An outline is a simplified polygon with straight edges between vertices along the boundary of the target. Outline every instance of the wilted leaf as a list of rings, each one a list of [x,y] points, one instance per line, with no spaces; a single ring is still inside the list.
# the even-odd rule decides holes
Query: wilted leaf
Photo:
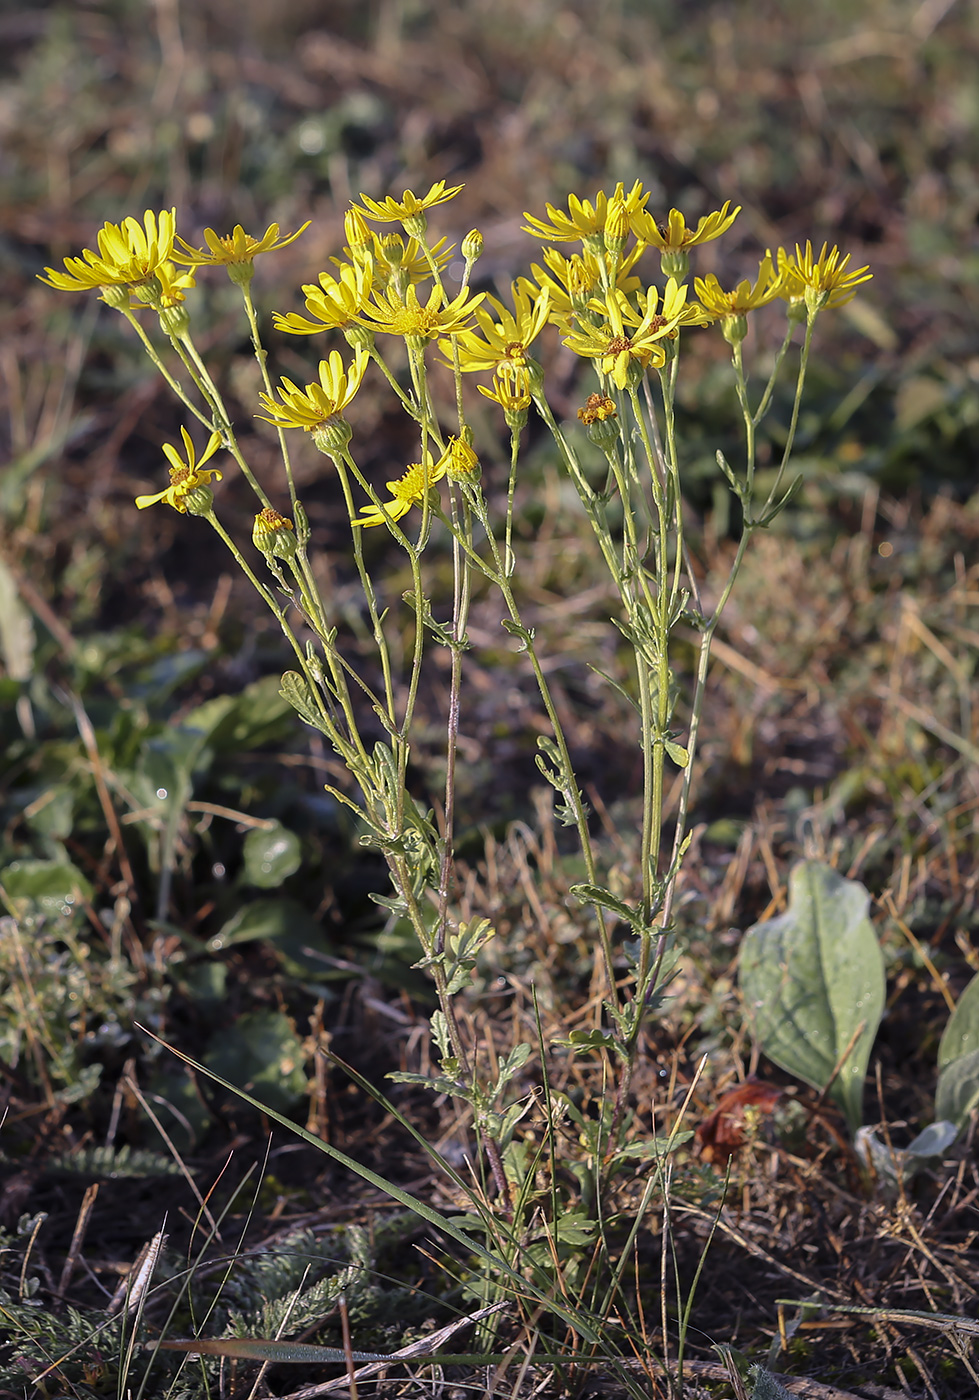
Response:
[[[723,1166],[744,1143],[747,1121],[752,1113],[758,1117],[771,1115],[782,1096],[782,1091],[775,1086],[750,1079],[722,1095],[714,1110],[697,1126],[696,1134],[701,1156],[706,1162],[716,1162]]]
[[[789,911],[749,930],[743,946],[740,977],[743,996],[760,1046],[776,1064],[819,1090],[826,1087],[845,1054],[845,1060],[830,1090],[854,1131],[860,1125],[864,1082],[870,1053],[883,1010],[885,991],[883,961],[876,935],[867,915],[870,896],[862,884],[844,879],[838,872],[819,862],[799,862],[791,872]]]

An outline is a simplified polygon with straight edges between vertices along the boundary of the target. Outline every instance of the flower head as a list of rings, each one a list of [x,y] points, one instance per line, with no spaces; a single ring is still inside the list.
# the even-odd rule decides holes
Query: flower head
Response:
[[[315,432],[340,416],[343,410],[353,399],[360,387],[369,359],[366,349],[357,348],[349,373],[345,370],[339,351],[333,350],[327,360],[321,360],[319,366],[319,382],[308,383],[303,391],[290,378],[282,377],[278,391],[282,404],[263,392],[259,396],[268,413],[255,415],[281,427],[301,428],[308,432]]]
[[[429,339],[461,329],[485,298],[485,292],[471,297],[468,288],[464,288],[455,299],[449,302],[440,286],[434,286],[426,304],[420,304],[415,286],[410,284],[402,298],[395,287],[375,296],[364,308],[358,319],[359,323],[380,331],[401,336],[407,339]]]
[[[380,237],[372,232],[375,274],[374,284],[376,290],[383,291],[395,287],[401,292],[410,284],[417,284],[433,276],[431,265],[419,241],[411,236],[406,244],[400,235],[392,233]],[[437,268],[441,270],[448,264],[455,249],[455,244],[448,244],[447,238],[440,238],[429,250]]]
[[[642,182],[637,180],[627,196],[622,182],[618,183],[611,197],[602,191],[598,192],[594,203],[570,194],[567,213],[548,203],[545,207],[550,224],[526,212],[529,223],[522,231],[550,241],[567,242],[604,235],[608,217],[610,202],[617,202],[615,218],[635,228],[634,221],[647,202],[650,193],[643,191]]]
[[[165,261],[156,269],[155,276],[160,285],[159,308],[169,310],[178,308],[185,300],[184,291],[196,286],[196,280],[192,271],[180,271],[172,261]],[[137,301],[132,308],[141,307],[145,304]]]
[[[513,285],[514,313],[494,296],[487,296],[487,304],[493,308],[495,316],[484,307],[475,310],[475,319],[482,333],[482,338],[473,329],[459,332],[457,342],[460,369],[465,372],[495,370],[503,361],[522,366],[527,364],[527,348],[546,323],[549,311],[549,292],[545,289],[540,291],[525,279]],[[440,350],[452,356],[452,342],[440,341]]]
[[[162,444],[162,449],[170,464],[170,482],[167,488],[157,493],[138,496],[135,501],[137,508],[142,509],[164,500],[182,514],[195,504],[189,498],[202,487],[207,488],[212,479],[222,479],[222,473],[216,469],[201,469],[220,447],[221,435],[218,431],[212,432],[204,452],[198,462],[195,447],[188,431],[182,426],[181,431],[186,457],[182,457],[177,448],[168,443]],[[191,513],[205,513],[192,508]]]
[[[499,363],[494,373],[492,390],[481,385],[477,386],[481,394],[497,404],[503,409],[506,423],[512,430],[519,431],[525,426],[532,399],[532,386],[530,372],[526,365],[519,365],[508,359]]]
[[[423,504],[432,486],[445,475],[451,450],[451,445],[435,463],[430,453],[426,453],[424,462],[410,465],[399,479],[385,483],[392,500],[383,503],[383,507],[373,504],[366,508],[362,515],[353,519],[352,524],[364,526],[375,526],[399,520],[414,506]]]
[[[705,278],[695,277],[694,288],[701,303],[714,317],[744,316],[749,311],[766,304],[779,295],[783,275],[775,268],[771,254],[766,253],[760,264],[757,278],[753,286],[748,279],[744,279],[731,291],[723,290],[716,276],[711,273]]]
[[[681,324],[699,323],[708,318],[698,305],[686,306],[687,287],[678,285],[671,277],[662,296],[655,287],[649,288],[644,301],[640,295],[640,312],[634,309],[624,294],[615,289],[608,292],[603,300],[595,298],[589,305],[603,313],[603,320],[597,325],[579,316],[579,329],[568,336],[565,342],[575,353],[599,360],[602,373],[611,377],[616,386],[621,389],[632,387],[650,363],[657,368],[666,363],[667,355],[662,340],[673,336]]]
[[[301,287],[306,296],[306,307],[314,321],[295,313],[273,313],[273,322],[276,329],[293,334],[316,334],[328,329],[344,329],[357,324],[357,319],[366,304],[371,293],[373,281],[373,263],[369,257],[355,263],[341,264],[339,280],[324,272],[318,275],[319,286],[308,284]]]
[[[649,245],[654,246],[661,251],[683,251],[721,236],[733,223],[741,209],[741,205],[729,213],[730,201],[726,201],[721,209],[701,218],[693,231],[687,226],[684,215],[678,209],[671,209],[667,223],[661,227],[645,209],[634,221],[636,236]]]
[[[294,233],[280,238],[278,223],[270,224],[262,237],[258,239],[245,232],[241,225],[236,225],[231,235],[218,236],[211,227],[203,230],[207,249],[196,249],[178,236],[175,240],[182,250],[173,254],[175,262],[190,266],[215,265],[229,266],[251,263],[258,254],[283,248],[291,243],[305,231],[311,221],[307,221]]]
[[[593,293],[600,291],[603,284],[602,259],[605,263],[606,273],[610,276],[609,261],[604,251],[594,252],[586,246],[581,252],[566,257],[554,248],[545,248],[542,255],[549,272],[534,263],[531,270],[538,285],[550,293],[550,319],[563,330],[569,329],[569,319],[572,312],[584,310]],[[632,274],[632,269],[644,250],[644,245],[640,243],[618,259],[615,277],[615,287],[628,295],[640,288],[640,279]]]
[[[850,301],[856,293],[857,286],[873,277],[867,265],[852,271],[846,271],[851,255],[841,256],[835,244],[830,251],[825,241],[818,256],[814,258],[811,242],[807,240],[804,252],[797,243],[794,256],[782,248],[778,250],[778,265],[782,283],[779,294],[791,304],[804,301],[807,309],[813,315],[822,309],[838,307]]]
[[[701,218],[693,231],[687,226],[684,215],[678,210],[672,208],[665,226],[658,225],[651,215],[644,209],[634,222],[634,233],[646,244],[658,248],[661,255],[661,266],[665,275],[686,278],[689,265],[689,248],[720,237],[733,223],[740,211],[741,205],[729,213],[730,201],[726,201],[721,209]]]
[[[388,195],[383,202],[377,202],[362,193],[360,197],[365,208],[361,209],[356,205],[351,206],[359,213],[378,222],[401,222],[409,234],[421,237],[427,226],[425,210],[453,198],[464,186],[447,187],[443,179],[430,186],[428,193],[419,199],[410,189],[404,191],[400,202]]]
[[[118,225],[107,222],[97,234],[98,253],[84,248],[82,257],[68,257],[64,259],[65,273],[46,267],[47,276],[39,279],[56,288],[68,292],[142,284],[150,280],[171,255],[174,240],[175,208],[156,215],[150,210],[145,211],[142,225],[131,215]]]
[[[481,470],[478,456],[469,442],[462,438],[450,437],[447,447],[436,466],[436,471],[442,465],[448,478],[453,481],[468,483],[473,483],[478,480]]]
[[[295,556],[298,545],[292,520],[282,515],[271,507],[266,507],[256,515],[253,527],[252,538],[254,546],[266,556],[289,559]]]

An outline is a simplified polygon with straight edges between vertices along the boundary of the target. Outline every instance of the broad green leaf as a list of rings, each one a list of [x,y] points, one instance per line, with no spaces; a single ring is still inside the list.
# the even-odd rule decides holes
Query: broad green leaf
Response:
[[[973,1109],[979,1105],[979,1048],[951,1061],[941,1070],[937,1085],[935,1110],[937,1118],[951,1120],[960,1128],[966,1123]]]
[[[265,889],[277,888],[284,880],[298,869],[301,863],[301,844],[298,836],[277,821],[270,829],[254,828],[247,835],[244,842],[244,878],[247,883]]]
[[[938,1064],[940,1071],[956,1059],[979,1049],[979,973],[967,985],[947,1023],[939,1045]]]
[[[936,1093],[936,1116],[951,1119],[959,1129],[964,1126],[972,1110],[979,1102],[979,974],[967,985],[948,1021],[940,1043],[938,1055],[939,1075]]]
[[[830,1091],[855,1132],[861,1121],[863,1086],[872,1045],[882,1015],[885,993],[883,958],[867,912],[870,896],[862,884],[844,879],[838,872],[820,862],[799,862],[790,874],[790,903],[787,913],[750,928],[743,944],[740,975],[742,995],[758,1041],[767,1056],[784,1069],[821,1091],[846,1055]]]
[[[33,904],[46,914],[67,913],[79,898],[91,899],[93,891],[90,883],[72,863],[26,859],[11,863],[0,871],[0,884],[9,899],[26,911]]]
[[[208,734],[210,744],[219,752],[235,752],[251,749],[286,733],[292,721],[293,708],[280,690],[279,677],[266,676],[250,684],[238,696],[219,696],[205,702],[183,718],[182,726],[201,730]]]
[[[238,911],[207,944],[208,952],[218,952],[233,945],[260,940],[267,941],[280,957],[287,971],[303,976],[324,976],[329,970],[325,961],[315,956],[316,952],[325,948],[324,932],[321,926],[298,901],[287,898],[255,899]]]
[[[217,1032],[204,1059],[205,1067],[216,1076],[234,1076],[244,1087],[260,1096],[264,1105],[279,1112],[288,1112],[306,1092],[307,1082],[303,1067],[302,1045],[289,1019],[280,1012],[264,1010],[241,1015],[234,1024]]]

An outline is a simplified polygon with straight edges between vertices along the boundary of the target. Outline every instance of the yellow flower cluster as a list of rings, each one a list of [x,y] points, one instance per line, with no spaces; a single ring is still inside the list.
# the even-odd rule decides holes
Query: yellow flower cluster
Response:
[[[544,246],[541,263],[511,285],[512,308],[494,295],[470,292],[467,278],[483,247],[478,229],[470,231],[463,243],[463,288],[450,299],[441,276],[455,249],[443,239],[428,244],[426,211],[453,198],[463,188],[438,181],[421,197],[406,189],[401,199],[361,196],[344,217],[347,246],[334,268],[304,288],[306,313],[274,313],[275,328],[299,336],[340,329],[355,349],[349,368],[336,350],[319,363],[319,378],[302,388],[285,376],[275,393],[261,393],[262,417],[281,428],[304,429],[330,455],[345,451],[351,432],[341,415],[361,386],[377,333],[401,336],[417,356],[435,339],[448,363],[464,373],[492,374],[492,389],[479,385],[481,393],[501,407],[513,432],[521,430],[543,374],[529,349],[548,322],[557,325],[572,352],[592,360],[602,379],[601,410],[589,408],[590,428],[612,416],[606,389],[634,390],[649,370],[663,368],[673,356],[682,327],[717,322],[734,346],[744,337],[748,314],[780,297],[794,320],[808,319],[850,300],[871,275],[867,267],[850,270],[850,256],[824,244],[816,255],[810,242],[763,255],[754,281],[746,278],[728,290],[712,272],[687,283],[690,251],[728,231],[741,209],[728,201],[690,226],[677,208],[659,222],[648,209],[650,194],[638,179],[627,192],[623,183],[591,200],[570,195],[566,210],[547,203],[545,220],[527,213],[526,231],[551,243],[580,243],[580,252]],[[183,334],[182,303],[199,267],[223,265],[234,281],[247,285],[255,256],[289,246],[309,225],[283,236],[275,222],[256,238],[238,225],[226,236],[205,228],[203,248],[175,235],[175,209],[105,224],[97,236],[97,249],[64,259],[65,272],[48,267],[42,280],[62,291],[101,289],[104,301],[129,313],[135,304],[155,306],[170,333]],[[368,508],[354,524],[395,523],[444,476],[461,481],[476,479],[479,463],[466,443],[453,439],[437,461],[428,453],[388,487],[391,501]],[[183,428],[185,455],[165,444],[172,480],[164,491],[138,498],[139,507],[163,500],[183,512],[206,498],[195,494],[221,472],[201,470],[221,441],[214,432],[199,462]],[[647,248],[658,251],[666,287],[645,284],[635,270]],[[372,231],[368,222],[401,224],[406,236]]]

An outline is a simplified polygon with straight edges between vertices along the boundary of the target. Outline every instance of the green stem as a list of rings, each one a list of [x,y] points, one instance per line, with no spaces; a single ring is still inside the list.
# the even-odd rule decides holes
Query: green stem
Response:
[[[243,300],[250,329],[254,355],[259,367],[265,390],[270,399],[274,399],[274,391],[267,368],[268,353],[262,343],[255,309],[250,290],[250,284],[241,284]],[[282,424],[275,423],[279,443],[281,456],[286,473],[291,503],[294,513],[297,503],[297,497],[286,434]]]

